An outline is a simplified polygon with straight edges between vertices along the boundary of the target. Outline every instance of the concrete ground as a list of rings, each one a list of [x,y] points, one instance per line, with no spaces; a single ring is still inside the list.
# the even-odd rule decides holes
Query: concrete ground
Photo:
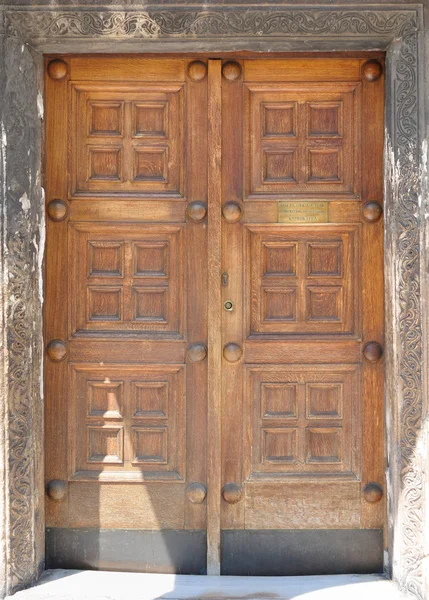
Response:
[[[214,599],[231,600],[290,600],[294,599],[305,600],[380,600],[399,600],[401,596],[390,581],[378,575],[353,575],[282,577],[181,576],[116,572],[51,570],[46,571],[36,586],[10,597],[16,600],[151,600],[159,599],[178,600]]]

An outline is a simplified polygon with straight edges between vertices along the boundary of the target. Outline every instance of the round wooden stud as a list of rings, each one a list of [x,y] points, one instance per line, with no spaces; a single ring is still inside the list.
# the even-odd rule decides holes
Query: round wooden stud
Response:
[[[242,350],[241,348],[238,344],[230,342],[232,343],[227,343],[224,347],[223,351],[223,355],[226,360],[233,363],[236,362],[241,359],[242,354]]]
[[[52,480],[47,483],[46,492],[49,498],[55,501],[60,501],[64,499],[67,493],[67,483],[63,480]]]
[[[373,363],[377,362],[381,359],[383,352],[382,346],[378,342],[372,341],[365,344],[363,351],[363,355],[366,360]]]
[[[222,209],[222,213],[225,220],[230,223],[234,223],[239,221],[242,215],[242,210],[239,204],[235,202],[228,202],[223,205]]]
[[[192,80],[197,82],[203,80],[207,73],[207,67],[205,63],[201,61],[195,61],[190,63],[188,67],[188,75]]]
[[[380,219],[383,212],[382,206],[377,202],[373,201],[369,201],[363,206],[362,211],[363,216],[365,220],[371,223],[377,222]]]
[[[207,207],[205,203],[199,201],[195,201],[190,203],[187,207],[187,215],[190,220],[196,223],[203,221],[206,216],[207,212]]]
[[[205,500],[207,491],[206,488],[202,483],[195,482],[188,485],[186,489],[187,496],[189,501],[194,504],[200,504]]]
[[[363,490],[363,495],[365,500],[370,503],[376,503],[380,501],[383,496],[383,491],[382,487],[378,484],[374,482],[369,482]]]
[[[55,59],[50,61],[48,65],[48,73],[51,79],[57,80],[61,80],[67,75],[68,67],[67,63],[60,59]]]
[[[241,76],[242,68],[240,64],[234,61],[232,61],[224,64],[222,68],[222,73],[225,79],[229,81],[235,81]]]
[[[63,341],[58,339],[54,339],[48,343],[47,350],[48,355],[51,360],[55,362],[59,362],[65,358],[67,354],[67,346]]]
[[[363,74],[366,80],[371,82],[379,79],[383,71],[382,66],[379,61],[375,60],[368,60],[363,66]]]
[[[222,494],[225,501],[230,504],[235,504],[239,502],[242,497],[242,487],[236,483],[231,482],[224,485],[222,490]]]
[[[68,211],[68,207],[66,203],[62,200],[56,199],[49,202],[48,207],[48,214],[51,219],[52,220],[57,222],[62,221],[67,217]]]
[[[188,347],[187,352],[188,359],[192,362],[198,362],[202,361],[206,358],[207,354],[207,347],[202,343],[194,343]]]

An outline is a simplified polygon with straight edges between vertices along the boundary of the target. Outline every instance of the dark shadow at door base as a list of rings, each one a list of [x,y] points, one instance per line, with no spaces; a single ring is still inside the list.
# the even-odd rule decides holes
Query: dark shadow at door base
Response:
[[[109,570],[116,571],[202,575],[206,573],[206,533],[202,531],[169,530],[158,531],[80,529],[47,528],[46,533],[46,569],[57,569]]]
[[[226,530],[222,532],[222,575],[274,576],[289,576],[310,575],[383,573],[383,534],[381,530],[361,529],[363,530],[250,530],[230,531]]]

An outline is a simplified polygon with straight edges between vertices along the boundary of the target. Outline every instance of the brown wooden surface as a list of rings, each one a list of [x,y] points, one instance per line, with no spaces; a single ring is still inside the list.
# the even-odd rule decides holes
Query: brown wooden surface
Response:
[[[46,340],[59,339],[66,343],[68,354],[61,363],[46,359],[47,445],[46,478],[69,481],[67,498],[60,503],[47,498],[47,526],[198,530],[206,528],[206,503],[191,503],[185,493],[188,483],[198,482],[206,486],[207,360],[191,362],[186,348],[193,343],[207,344],[207,226],[186,219],[186,206],[193,201],[207,202],[207,78],[195,83],[186,77],[189,59],[67,57],[68,71],[65,80],[46,79],[47,103],[46,200],[61,199],[69,206],[68,218],[58,223],[48,219],[47,261]]]
[[[383,219],[369,223],[361,210],[368,200],[382,204],[383,78],[369,82],[361,75],[366,56],[253,59],[242,53],[222,72],[223,65],[234,58],[176,57],[69,56],[67,77],[55,81],[46,75],[46,203],[59,198],[67,204],[67,217],[59,222],[47,217],[45,339],[64,341],[68,354],[60,362],[46,357],[46,479],[67,481],[65,501],[46,500],[48,527],[208,530],[208,573],[220,573],[220,529],[325,529],[382,528],[385,502],[369,503],[361,492],[370,481],[384,486],[383,399],[383,360],[373,363],[363,359],[363,348],[368,341],[383,342]],[[279,202],[327,202],[326,223],[279,223]],[[195,482],[207,487],[207,500],[193,503],[185,488]],[[194,201],[207,206],[207,216],[193,221],[187,207]],[[207,346],[207,354],[187,351],[192,344]]]
[[[233,201],[243,205],[243,217],[236,223],[223,222],[222,269],[228,272],[228,287],[223,288],[223,298],[233,302],[233,311],[224,313],[222,333],[225,342],[232,341],[244,348],[241,361],[223,364],[222,486],[232,482],[243,487],[242,499],[236,503],[222,502],[222,529],[267,529],[382,528],[384,502],[368,503],[361,491],[370,480],[384,485],[383,440],[383,361],[371,363],[363,359],[363,346],[373,340],[383,344],[383,219],[371,224],[362,217],[362,206],[372,199],[382,204],[383,78],[368,83],[361,74],[365,59],[331,60],[241,60],[242,76],[232,82],[224,79],[222,91],[223,159],[223,202]],[[328,202],[326,223],[279,224],[279,201]]]

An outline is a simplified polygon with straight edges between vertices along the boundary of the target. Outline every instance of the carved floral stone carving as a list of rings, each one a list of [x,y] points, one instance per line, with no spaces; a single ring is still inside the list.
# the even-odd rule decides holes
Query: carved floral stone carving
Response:
[[[421,183],[419,136],[419,99],[417,31],[420,27],[419,11],[410,5],[398,4],[396,8],[373,10],[366,8],[285,8],[275,5],[262,9],[239,7],[214,7],[209,10],[179,7],[172,9],[146,10],[48,9],[44,6],[5,11],[5,33],[23,42],[66,40],[79,40],[83,49],[90,49],[89,43],[102,39],[149,40],[185,39],[189,40],[224,39],[304,39],[303,46],[310,39],[320,38],[334,45],[339,39],[380,40],[400,46],[390,64],[390,76],[395,93],[390,96],[387,149],[390,160],[390,179],[386,186],[387,220],[391,222],[396,238],[389,243],[396,274],[394,294],[397,299],[392,335],[397,351],[399,389],[395,391],[399,414],[399,427],[401,510],[395,530],[396,546],[401,548],[396,577],[402,589],[418,598],[424,598],[422,564],[424,553],[423,527],[424,479],[417,445],[422,426],[423,385],[422,310],[420,272],[421,252],[419,210]],[[7,316],[9,390],[8,395],[9,425],[9,572],[9,593],[30,584],[37,575],[39,567],[35,551],[37,540],[35,489],[34,427],[35,401],[40,402],[38,366],[40,359],[35,333],[32,324],[36,315],[40,315],[40,306],[34,295],[34,275],[30,268],[34,259],[34,224],[43,217],[34,183],[18,180],[26,165],[34,165],[34,156],[27,157],[27,149],[34,146],[24,134],[15,144],[16,150],[7,167],[9,180],[17,179],[21,195],[25,192],[32,206],[33,225],[29,226],[23,203],[10,221],[7,244],[9,278]],[[31,114],[30,100],[23,108],[19,104],[23,98],[31,99],[34,88],[34,78],[17,77],[10,71],[8,75],[11,110],[20,117],[13,127],[33,132],[37,118]],[[8,205],[5,214],[16,209],[16,199],[1,197]],[[30,364],[28,347],[36,348]],[[21,43],[16,43],[16,53],[21,53]],[[30,81],[33,91],[27,89]]]
[[[416,28],[417,23],[416,10],[389,11],[349,10],[313,10],[285,9],[275,6],[265,10],[244,9],[213,9],[202,11],[177,9],[142,12],[143,11],[93,11],[83,10],[65,11],[51,11],[41,10],[36,13],[24,11],[8,11],[7,16],[7,30],[10,35],[16,35],[27,38],[40,37],[79,37],[83,36],[160,38],[174,36],[206,37],[211,36],[332,36],[402,36]]]

